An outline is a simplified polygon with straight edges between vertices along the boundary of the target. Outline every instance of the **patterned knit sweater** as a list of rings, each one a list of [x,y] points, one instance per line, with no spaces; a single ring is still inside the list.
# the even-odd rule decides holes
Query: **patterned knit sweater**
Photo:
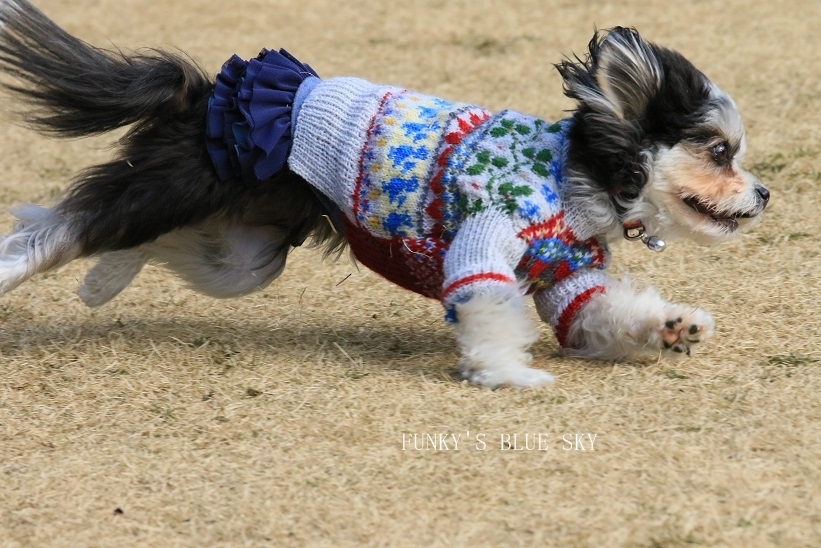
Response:
[[[293,140],[287,161],[290,168],[339,209],[339,222],[358,261],[401,287],[443,302],[450,320],[455,320],[454,305],[493,288],[538,291],[536,301],[541,316],[551,323],[561,344],[567,346],[567,330],[577,310],[596,292],[604,291],[608,252],[596,238],[580,240],[566,218],[561,199],[566,136],[570,119],[553,124],[509,110],[493,114],[477,106],[454,103],[394,87],[378,86],[354,77],[323,80],[305,75],[290,106],[290,129]]]

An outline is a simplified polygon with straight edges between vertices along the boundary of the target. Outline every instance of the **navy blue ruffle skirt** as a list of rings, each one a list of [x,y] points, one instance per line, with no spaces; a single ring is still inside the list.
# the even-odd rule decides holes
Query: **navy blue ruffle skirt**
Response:
[[[278,52],[263,49],[256,59],[245,61],[234,54],[223,66],[221,73],[217,76],[213,93],[209,101],[206,126],[206,147],[221,181],[236,178],[250,184],[256,184],[269,179],[286,165],[292,142],[291,125],[292,108],[296,91],[304,80],[318,75],[307,65],[301,63],[283,49]]]

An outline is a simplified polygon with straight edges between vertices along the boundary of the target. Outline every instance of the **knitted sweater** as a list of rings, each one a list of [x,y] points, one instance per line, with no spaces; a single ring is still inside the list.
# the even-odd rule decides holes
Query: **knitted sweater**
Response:
[[[338,220],[358,261],[401,287],[443,302],[449,320],[456,320],[454,305],[477,293],[497,289],[538,291],[536,302],[541,316],[552,324],[561,344],[567,346],[567,330],[577,310],[596,292],[604,291],[607,250],[596,238],[579,239],[566,219],[560,198],[568,119],[554,124],[509,110],[494,114],[474,105],[453,103],[400,88],[380,86],[355,78],[320,79],[305,76],[290,106],[290,128],[293,139],[287,164],[339,210]]]

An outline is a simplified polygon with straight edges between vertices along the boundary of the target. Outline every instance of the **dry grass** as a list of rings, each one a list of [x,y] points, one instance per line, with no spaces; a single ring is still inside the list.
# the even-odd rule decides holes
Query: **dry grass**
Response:
[[[251,57],[261,47],[286,47],[325,75],[354,74],[496,108],[509,107],[556,120],[568,106],[550,63],[584,47],[594,26],[636,25],[646,37],[681,50],[734,97],[746,116],[750,145],[747,161],[774,193],[767,220],[750,235],[717,249],[677,243],[661,256],[624,244],[615,245],[615,270],[655,284],[670,298],[699,304],[715,313],[719,336],[699,354],[680,362],[593,364],[559,357],[548,330],[536,349],[536,363],[558,375],[557,385],[541,391],[488,391],[454,381],[455,346],[437,304],[404,292],[345,262],[325,263],[300,250],[282,280],[258,296],[227,302],[210,300],[186,291],[160,269],[149,269],[113,303],[95,311],[84,308],[73,293],[88,264],[78,264],[32,281],[0,300],[0,546],[430,545],[809,546],[821,545],[821,350],[821,299],[818,248],[821,189],[818,3],[681,2],[517,0],[420,0],[403,4],[371,0],[344,5],[333,0],[261,1],[40,0],[44,11],[95,45],[178,45],[214,72],[233,51]],[[55,199],[75,169],[109,156],[103,141],[50,142],[4,124],[0,130],[1,206]],[[402,451],[403,434],[462,434],[458,450]],[[547,451],[504,450],[503,435],[546,434]],[[562,434],[595,433],[594,451],[564,451]],[[488,447],[475,449],[480,432]]]

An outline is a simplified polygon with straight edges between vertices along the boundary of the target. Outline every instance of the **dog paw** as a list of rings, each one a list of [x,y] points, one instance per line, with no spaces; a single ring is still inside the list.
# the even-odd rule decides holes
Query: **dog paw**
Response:
[[[555,380],[549,372],[520,365],[510,366],[490,369],[484,368],[477,369],[461,363],[460,370],[463,378],[472,383],[495,389],[505,386],[509,386],[518,389],[533,388],[550,384]]]
[[[714,322],[710,314],[702,309],[673,304],[669,306],[665,313],[666,320],[659,332],[663,349],[676,353],[690,355],[693,347],[711,338],[714,332]]]

